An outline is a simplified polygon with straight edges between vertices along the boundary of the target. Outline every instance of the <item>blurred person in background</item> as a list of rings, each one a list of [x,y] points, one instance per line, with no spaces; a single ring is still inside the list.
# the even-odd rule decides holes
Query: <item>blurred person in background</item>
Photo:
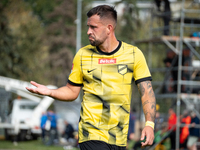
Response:
[[[42,133],[41,136],[43,144],[45,141],[46,131],[45,127],[47,119],[47,113],[45,112],[43,112],[41,117],[41,121],[40,125]]]
[[[177,117],[175,112],[173,108],[170,108],[168,111],[169,116],[168,119],[168,132],[170,132],[169,136],[171,145],[171,149],[175,150],[176,144],[176,127]]]
[[[170,0],[154,0],[157,7],[158,12],[162,12],[163,13],[159,16],[161,16],[163,20],[164,26],[163,34],[165,35],[169,35],[170,33],[170,27],[171,13]],[[162,1],[164,4],[164,8],[165,9],[161,10],[161,5]]]
[[[190,150],[197,150],[197,146],[196,144],[200,136],[199,127],[195,126],[198,125],[200,125],[200,121],[198,117],[197,117],[195,112],[193,111],[192,110],[190,114],[191,116],[191,125],[189,129],[189,135],[187,143],[187,148]]]
[[[54,111],[53,110],[49,110],[47,113],[47,117],[50,122],[49,138],[48,143],[47,141],[46,145],[52,145],[56,143],[58,139],[57,124],[57,117]]]
[[[191,121],[191,118],[189,114],[188,110],[184,110],[182,115],[180,115],[180,122],[182,125],[184,124],[186,125],[180,127],[180,149],[187,149],[187,142],[189,134],[189,127],[188,127]]]
[[[63,137],[68,140],[71,138],[73,139],[74,137],[74,131],[75,131],[72,125],[66,120],[65,121],[65,130],[63,134]]]

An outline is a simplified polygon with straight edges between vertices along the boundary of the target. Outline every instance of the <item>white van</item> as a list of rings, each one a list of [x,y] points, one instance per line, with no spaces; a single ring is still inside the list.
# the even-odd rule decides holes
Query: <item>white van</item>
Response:
[[[17,140],[23,140],[34,139],[41,135],[41,131],[39,123],[36,125],[35,126],[31,126],[31,122],[33,117],[33,113],[35,109],[38,105],[40,103],[25,99],[16,99],[13,101],[13,105],[8,120],[10,124],[10,125],[8,124],[6,128],[5,126],[5,137],[7,140],[11,140],[13,137],[13,136],[17,137]],[[40,120],[36,121],[39,122],[40,122]]]

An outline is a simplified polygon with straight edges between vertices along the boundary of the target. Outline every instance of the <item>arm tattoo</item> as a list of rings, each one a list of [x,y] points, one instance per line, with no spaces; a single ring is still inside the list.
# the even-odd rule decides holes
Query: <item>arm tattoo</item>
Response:
[[[142,102],[143,107],[150,102],[148,100],[146,101],[143,103]]]
[[[147,89],[151,89],[149,91],[149,96],[153,98],[155,98],[155,97],[152,86],[150,81],[146,81],[147,87]]]
[[[153,113],[151,113],[151,118],[154,122],[155,118],[156,108],[156,102],[152,102],[151,108],[153,111]]]
[[[145,116],[149,116],[149,120],[150,118],[153,122],[155,120],[156,104],[155,97],[152,86],[150,81],[145,81],[138,84],[138,89],[141,96],[142,98],[145,94],[145,90],[146,91],[146,95],[147,94],[143,99],[143,103],[142,103],[144,114]],[[148,99],[146,99],[146,96],[147,96]]]
[[[150,81],[146,81],[148,89],[151,88],[152,88],[151,82]]]
[[[143,83],[139,83],[138,85],[138,89],[141,97],[144,95],[145,91],[145,89],[143,85],[141,84]]]

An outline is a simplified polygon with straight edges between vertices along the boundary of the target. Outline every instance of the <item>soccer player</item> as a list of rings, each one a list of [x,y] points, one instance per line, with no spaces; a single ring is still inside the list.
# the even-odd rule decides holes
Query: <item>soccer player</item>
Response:
[[[81,150],[112,150],[110,149],[122,150],[126,149],[129,120],[131,98],[132,86],[133,80],[137,84],[141,97],[146,123],[141,135],[141,140],[147,139],[145,141],[141,142],[142,146],[151,145],[154,139],[154,123],[156,107],[156,102],[151,83],[152,78],[147,65],[143,54],[138,48],[116,39],[115,34],[115,30],[117,23],[117,13],[114,7],[106,5],[100,5],[93,8],[87,13],[88,20],[87,21],[88,30],[87,32],[89,39],[91,45],[86,46],[80,49],[75,56],[73,62],[73,67],[66,86],[54,90],[49,89],[45,86],[32,81],[30,82],[37,88],[26,88],[31,92],[52,97],[59,100],[68,101],[75,100],[78,96],[81,89],[82,88],[84,92],[83,99],[81,105],[79,128],[79,144]]]

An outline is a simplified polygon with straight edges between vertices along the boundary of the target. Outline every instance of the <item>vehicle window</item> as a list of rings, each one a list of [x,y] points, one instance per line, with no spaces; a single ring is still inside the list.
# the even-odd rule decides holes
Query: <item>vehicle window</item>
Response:
[[[32,110],[38,105],[20,105],[20,109]]]

